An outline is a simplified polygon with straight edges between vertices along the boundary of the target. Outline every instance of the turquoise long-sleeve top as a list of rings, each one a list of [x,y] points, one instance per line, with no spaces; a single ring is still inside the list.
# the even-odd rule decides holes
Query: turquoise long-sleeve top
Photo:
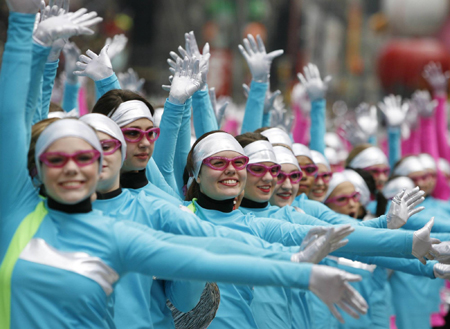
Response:
[[[178,188],[178,193],[184,201],[184,192],[183,188],[184,186],[183,175],[185,167],[186,167],[187,159],[191,146],[191,109],[193,101],[193,98],[191,98],[186,101],[181,123],[181,125],[177,141],[174,167],[175,171],[174,173]]]
[[[65,112],[69,112],[74,109],[75,109],[79,110],[78,99],[79,90],[81,85],[78,81],[76,84],[72,84],[66,81],[64,85],[64,93],[63,98],[62,107]]]
[[[213,107],[211,101],[209,97],[208,86],[203,90],[198,90],[192,97],[192,109],[193,119],[195,134],[197,138],[201,137],[205,133],[219,129],[217,121]]]
[[[43,80],[42,93],[41,116],[41,120],[46,119],[48,116],[51,99],[52,92],[59,64],[59,59],[53,62],[47,62],[45,65]]]
[[[252,132],[262,127],[263,122],[264,108],[264,103],[267,91],[269,87],[268,83],[257,82],[252,79],[250,86],[250,90],[247,101],[241,130],[241,134],[248,132]]]
[[[388,130],[388,153],[389,164],[391,168],[394,168],[395,164],[401,159],[401,132],[400,127],[389,127]]]
[[[314,129],[310,129],[310,149],[317,151],[324,155],[325,155],[325,145],[326,123],[326,116],[325,118],[326,110],[326,99],[319,99],[311,102],[311,110],[310,114],[311,118],[311,126]]]

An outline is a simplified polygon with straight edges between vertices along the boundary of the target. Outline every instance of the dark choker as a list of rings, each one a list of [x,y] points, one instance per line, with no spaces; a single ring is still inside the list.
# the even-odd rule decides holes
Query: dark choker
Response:
[[[136,189],[142,188],[148,184],[148,180],[146,176],[145,169],[137,172],[131,172],[123,173],[120,178],[120,184],[123,188]]]
[[[90,197],[89,197],[78,203],[74,204],[63,204],[55,200],[50,197],[48,197],[48,207],[55,210],[67,213],[87,213],[91,211],[92,211],[92,206],[91,202]]]
[[[110,192],[105,193],[97,192],[97,198],[98,200],[102,200],[111,199],[121,194],[122,193],[122,189],[120,186],[119,188]]]
[[[200,192],[197,202],[200,206],[206,209],[216,210],[227,213],[233,211],[234,205],[234,198],[225,200],[218,201],[211,198]]]
[[[262,203],[253,201],[248,199],[244,197],[240,205],[240,207],[249,208],[263,208],[267,207],[269,202],[264,202]]]

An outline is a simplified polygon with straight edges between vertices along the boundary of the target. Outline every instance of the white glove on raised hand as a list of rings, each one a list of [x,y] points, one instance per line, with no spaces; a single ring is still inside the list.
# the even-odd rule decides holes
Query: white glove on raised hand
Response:
[[[274,103],[272,112],[271,113],[270,122],[270,126],[273,127],[277,127],[282,129],[288,133],[289,134],[292,130],[292,128],[294,120],[294,116],[285,109],[285,105],[282,99],[276,99]]]
[[[94,31],[88,28],[102,21],[102,17],[97,17],[97,12],[92,12],[86,13],[88,9],[82,8],[74,13],[64,13],[63,15],[52,17],[40,23],[33,35],[33,40],[40,45],[47,47],[51,46],[54,41],[61,38],[67,39],[75,35],[90,35],[94,34]]]
[[[414,129],[417,127],[419,114],[419,110],[414,102],[415,101],[411,101],[409,105],[410,105],[409,108],[408,113],[406,117],[403,126],[402,124],[402,128],[403,130],[405,124],[409,129]]]
[[[356,120],[361,130],[365,132],[368,136],[373,136],[376,134],[378,126],[377,111],[376,106],[371,106],[366,103],[361,103],[355,110]]]
[[[38,12],[41,6],[41,0],[6,0],[7,5],[10,12],[14,12],[28,14],[34,14]]]
[[[348,141],[354,146],[356,146],[362,144],[367,143],[368,139],[369,139],[370,135],[365,132],[367,131],[362,130],[359,125],[348,121],[345,121],[341,126],[341,130],[338,131],[338,134],[342,137]]]
[[[446,264],[438,263],[433,266],[433,271],[436,278],[439,278],[449,280],[450,278],[450,265]]]
[[[203,91],[206,86],[206,79],[209,68],[210,50],[209,43],[206,43],[203,48],[202,53],[200,53],[196,39],[193,31],[185,34],[185,46],[186,54],[180,53],[184,56],[182,57],[186,56],[191,59],[191,61],[199,60],[199,66],[203,76],[204,76],[204,82],[203,80],[201,88]]]
[[[431,229],[434,223],[434,217],[432,217],[428,223],[422,228],[414,232],[413,238],[412,255],[419,259],[425,266],[426,262],[425,258],[432,260],[437,256],[439,256],[439,251],[434,248],[433,244],[439,244],[440,240],[434,238],[430,238]]]
[[[252,75],[254,81],[264,83],[269,81],[270,70],[273,59],[283,54],[285,52],[282,50],[276,50],[271,52],[267,54],[265,47],[260,35],[256,35],[257,43],[251,34],[248,34],[247,38],[243,38],[244,47],[241,45],[238,46],[240,51],[244,57],[247,62]]]
[[[94,81],[98,81],[110,77],[114,73],[110,59],[107,53],[108,45],[104,46],[99,55],[95,54],[92,50],[87,50],[86,55],[81,55],[76,65],[79,71],[74,71],[73,74],[77,76],[86,76]]]
[[[215,91],[215,87],[209,89],[209,95],[210,99],[216,118],[219,129],[220,129],[222,122],[224,117],[225,111],[229,103],[230,98],[226,97],[218,101],[216,97]]]
[[[437,100],[432,100],[430,95],[428,91],[426,91],[416,90],[412,96],[412,102],[417,109],[421,117],[431,117],[433,114],[438,104]]]
[[[111,60],[124,50],[128,41],[128,38],[123,34],[118,34],[111,38],[107,38],[105,42],[105,46],[109,45],[108,50],[108,55]]]
[[[291,104],[293,105],[297,105],[300,109],[305,115],[309,115],[309,114],[311,110],[311,103],[308,96],[306,88],[300,83],[296,83],[292,90],[291,97]]]
[[[64,55],[65,61],[65,68],[66,78],[68,82],[72,84],[76,84],[78,80],[77,75],[76,77],[73,73],[76,69],[76,63],[78,59],[81,54],[81,52],[77,45],[73,42],[68,42],[64,47],[62,50]]]
[[[379,101],[379,107],[387,119],[387,123],[389,127],[400,127],[405,120],[405,118],[408,112],[409,106],[408,102],[405,102],[402,104],[401,96],[394,96],[392,94],[384,98],[384,103]]]
[[[441,94],[447,94],[448,79],[450,78],[450,72],[443,73],[441,65],[442,64],[438,63],[431,62],[425,66],[422,74],[424,78],[428,81],[432,88],[434,93]]]
[[[303,86],[305,87],[311,102],[321,99],[324,99],[330,82],[332,78],[331,76],[327,76],[322,80],[320,76],[320,73],[317,66],[311,63],[303,68],[304,74],[298,72],[297,76]]]
[[[359,313],[364,314],[367,312],[368,306],[364,298],[347,282],[354,282],[361,281],[361,276],[352,274],[332,267],[319,265],[313,265],[310,277],[309,289],[326,304],[334,316],[343,324],[344,320],[336,307],[337,306],[354,318],[359,319]]]
[[[386,217],[387,225],[388,229],[397,229],[405,225],[409,218],[415,214],[426,208],[420,207],[415,209],[415,207],[424,201],[424,196],[425,192],[416,187],[406,194],[405,189],[393,198],[389,211]]]
[[[450,264],[450,241],[445,241],[440,243],[433,246],[434,251],[431,252],[434,257],[434,259],[444,264]],[[437,253],[434,252],[437,251]]]
[[[130,68],[126,71],[128,72],[120,73],[118,74],[118,78],[121,88],[125,90],[129,90],[136,93],[141,93],[145,82],[145,79],[141,78],[140,80],[136,72],[131,68]]]
[[[170,86],[166,85],[162,86],[164,90],[170,90],[169,97],[169,102],[176,104],[184,104],[188,98],[190,98],[194,93],[200,89],[202,81],[202,74],[199,67],[199,59],[192,62],[189,58],[185,57],[184,60],[178,59],[176,64],[175,73],[173,77],[169,77],[171,84]]]

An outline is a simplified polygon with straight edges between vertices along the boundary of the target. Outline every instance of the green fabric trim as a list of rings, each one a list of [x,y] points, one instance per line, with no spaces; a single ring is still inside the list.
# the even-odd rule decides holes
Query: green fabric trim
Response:
[[[44,218],[48,212],[44,205],[44,202],[39,202],[34,211],[27,215],[22,221],[14,234],[0,267],[0,328],[10,328],[11,306],[11,277],[16,263],[22,251],[33,237],[38,229]]]
[[[194,201],[198,200],[196,199],[198,198],[193,198],[192,201],[187,207],[191,212],[195,214],[196,210],[196,205],[195,207]]]

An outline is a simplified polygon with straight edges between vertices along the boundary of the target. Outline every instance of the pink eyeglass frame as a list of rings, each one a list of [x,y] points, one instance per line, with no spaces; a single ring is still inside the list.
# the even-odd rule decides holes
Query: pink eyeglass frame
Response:
[[[304,175],[309,176],[315,176],[317,174],[318,170],[318,169],[317,165],[311,164],[306,165],[300,166],[301,169],[304,174]],[[315,168],[315,171],[310,173],[309,173],[305,170],[309,168]]]
[[[301,171],[294,171],[290,173],[286,173],[281,171],[280,172],[278,175],[278,179],[277,184],[281,184],[285,182],[288,177],[292,184],[295,184],[299,182],[303,177],[303,172]],[[295,180],[291,177],[296,174],[299,174],[299,176],[298,180]],[[281,174],[282,178],[280,178],[280,176]]]
[[[98,160],[101,154],[98,150],[83,150],[70,154],[63,152],[45,152],[39,156],[39,160],[41,161],[49,167],[54,168],[61,168],[65,166],[71,158],[75,162],[78,167],[83,167],[91,164]],[[56,165],[50,162],[47,158],[47,156],[53,156],[51,155],[60,156],[64,157],[62,164]],[[81,163],[75,158],[78,156],[83,154],[93,154],[93,158],[86,163]]]
[[[318,173],[315,179],[317,180],[317,179],[321,178],[325,183],[329,183],[329,182],[331,179],[333,175],[333,172],[329,171],[331,172],[328,172]],[[325,175],[329,175],[330,177],[327,179],[324,178]]]
[[[355,192],[350,195],[340,195],[336,197],[329,199],[326,200],[325,203],[333,203],[339,206],[343,206],[347,205],[350,201],[351,198],[352,200],[356,202],[360,200],[361,195],[360,192],[355,191]],[[346,199],[346,200],[342,202],[338,202],[337,199],[343,198],[344,196]]]
[[[141,141],[144,135],[146,136],[147,140],[151,143],[153,143],[159,138],[160,134],[160,129],[159,127],[155,127],[153,128],[149,128],[151,129],[145,131],[138,128],[120,128],[123,133],[125,140],[132,143],[137,143]],[[127,137],[125,133],[129,131],[136,131],[140,133],[140,136],[135,139],[131,139]],[[154,132],[156,133],[156,137],[154,138],[150,138],[149,134],[150,132]]]
[[[121,146],[121,142],[115,139],[106,139],[108,140],[104,140],[100,141],[100,142],[102,146],[107,143],[113,143],[115,144],[112,150],[107,152],[103,151],[103,154],[106,155],[110,155],[115,153]]]
[[[250,164],[251,163],[247,164],[247,171],[252,175],[256,177],[260,177],[264,176],[268,171],[270,173],[272,177],[276,177],[278,176],[281,169],[281,166],[276,164],[277,165],[268,166],[258,163],[254,163]],[[250,166],[256,166],[264,169],[263,170],[263,171],[259,173],[256,173],[250,169]],[[275,174],[271,172],[273,168],[277,168],[277,172]]]
[[[388,167],[384,169],[377,168],[372,166],[364,168],[363,169],[363,170],[368,171],[376,177],[378,177],[382,174],[389,176],[390,172],[390,168]]]
[[[224,171],[229,165],[231,161],[231,163],[236,170],[241,170],[245,169],[248,163],[249,159],[247,156],[240,156],[233,158],[230,159],[225,157],[217,156],[214,156],[206,158],[201,162],[210,168],[214,170]],[[211,164],[212,159],[213,160],[220,160],[225,161],[225,165],[222,167],[216,167]],[[239,159],[243,159],[245,163],[241,166],[236,166],[235,161]]]

